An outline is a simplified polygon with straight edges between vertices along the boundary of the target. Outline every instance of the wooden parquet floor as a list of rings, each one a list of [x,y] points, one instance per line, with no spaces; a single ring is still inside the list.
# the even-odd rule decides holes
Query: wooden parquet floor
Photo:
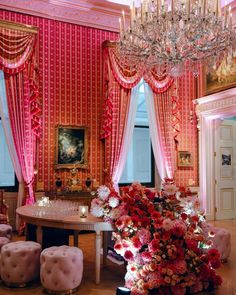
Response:
[[[83,295],[114,295],[116,291],[117,286],[122,286],[124,282],[125,269],[123,265],[119,266],[108,261],[107,266],[103,267],[101,273],[101,283],[98,285],[95,284],[95,272],[94,263],[95,255],[94,242],[95,236],[93,233],[79,235],[79,246],[82,250],[84,254],[84,269],[83,278],[79,290],[74,294]],[[221,221],[213,222],[216,226],[225,228],[231,231],[232,248],[231,255],[228,262],[222,265],[219,271],[223,278],[223,285],[217,290],[209,294],[224,295],[236,295],[236,220],[229,220],[225,221]],[[0,284],[0,295],[40,295],[44,294],[40,283],[36,283],[26,288],[7,288]],[[23,239],[18,237],[14,237],[14,240]]]

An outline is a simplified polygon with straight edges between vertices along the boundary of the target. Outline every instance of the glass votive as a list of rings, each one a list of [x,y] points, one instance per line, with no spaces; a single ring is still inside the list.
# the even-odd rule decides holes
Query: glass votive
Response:
[[[80,218],[86,218],[88,215],[88,206],[79,206],[79,214]]]

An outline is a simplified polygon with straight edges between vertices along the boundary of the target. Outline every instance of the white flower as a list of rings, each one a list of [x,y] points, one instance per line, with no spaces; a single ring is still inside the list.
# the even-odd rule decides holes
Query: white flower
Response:
[[[103,185],[99,187],[97,191],[98,195],[101,199],[105,201],[109,196],[110,192],[110,189],[104,185]]]
[[[110,207],[114,208],[118,206],[119,202],[119,199],[116,197],[110,197],[108,201]]]
[[[98,217],[102,217],[104,214],[103,208],[100,206],[94,205],[96,206],[92,206],[90,211],[93,216]]]
[[[178,190],[178,188],[173,184],[167,184],[166,186],[165,184],[164,191],[167,195],[174,195]]]
[[[120,217],[121,213],[119,209],[120,208],[114,208],[116,209],[112,209],[110,212],[109,217],[112,219],[116,220]]]

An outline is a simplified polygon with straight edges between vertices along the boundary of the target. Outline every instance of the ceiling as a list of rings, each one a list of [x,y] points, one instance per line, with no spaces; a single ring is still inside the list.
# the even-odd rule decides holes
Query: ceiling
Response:
[[[127,15],[129,12],[129,4],[131,0],[30,0],[22,0],[18,1],[14,0],[0,0],[0,8],[13,11],[49,18],[82,25],[103,29],[116,32],[119,28],[119,24],[118,20],[121,15],[121,11],[125,10]],[[236,9],[236,0],[230,0],[231,4],[233,13]],[[138,5],[139,0],[135,0]],[[120,4],[118,3],[126,3],[126,5]],[[221,1],[224,3],[224,0]]]

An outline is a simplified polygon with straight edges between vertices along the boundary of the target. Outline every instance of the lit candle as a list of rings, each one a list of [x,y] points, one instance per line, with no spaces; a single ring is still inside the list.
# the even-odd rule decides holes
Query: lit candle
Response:
[[[125,30],[125,13],[123,9],[122,14],[122,18],[123,30]]]
[[[120,35],[122,35],[122,25],[121,18],[119,18],[119,23],[120,31]]]
[[[133,8],[131,4],[130,6],[130,29],[132,30],[133,14],[132,8]]]
[[[141,0],[141,7],[140,5],[141,13],[141,23],[143,23],[143,0]]]
[[[203,15],[205,18],[206,12],[206,0],[204,0],[203,3]]]
[[[218,9],[219,3],[218,5],[218,0],[216,0],[216,5],[215,12],[217,18],[218,16]]]
[[[174,11],[174,0],[171,0],[171,11],[172,17],[173,19]],[[189,0],[189,2],[190,2],[190,1]]]
[[[83,217],[84,216],[86,211],[85,207],[82,207],[82,211],[81,209],[82,213]]]
[[[229,6],[229,27],[231,30],[232,26],[232,19],[231,6]]]
[[[188,10],[187,13],[189,19],[190,17],[191,3],[191,0],[188,0]]]
[[[227,25],[227,0],[225,2],[225,7],[224,11],[225,15],[225,28]]]
[[[159,17],[159,0],[156,0],[156,6],[157,20]]]

